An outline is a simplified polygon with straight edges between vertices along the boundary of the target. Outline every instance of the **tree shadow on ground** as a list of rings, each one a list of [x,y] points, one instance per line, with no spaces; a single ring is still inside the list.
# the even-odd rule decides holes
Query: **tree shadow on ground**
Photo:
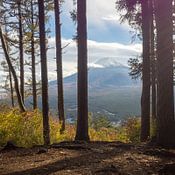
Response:
[[[131,146],[126,145],[128,144],[111,143],[111,146],[107,146],[104,142],[100,143],[100,142],[95,144],[97,144],[96,148],[87,147],[87,151],[85,147],[81,147],[83,148],[83,152],[79,153],[83,155],[81,155],[76,157],[62,159],[55,162],[51,163],[38,167],[25,170],[24,170],[17,172],[8,173],[8,175],[49,175],[53,173],[58,173],[63,170],[71,170],[79,168],[88,167],[92,173],[93,174],[99,174],[99,173],[104,171],[105,175],[107,172],[106,173],[105,171],[108,171],[112,172],[116,174],[124,175],[124,173],[121,173],[118,168],[112,165],[105,169],[105,167],[100,171],[94,168],[94,167],[98,167],[96,165],[103,161],[107,159],[111,159],[119,154],[125,153],[126,151],[131,149]],[[72,145],[66,144],[69,150],[70,148],[71,150],[71,145],[74,149],[76,146],[76,144]],[[104,146],[105,149],[98,149],[98,144],[101,144]],[[80,149],[76,151],[82,151],[80,146],[79,144],[78,147]],[[60,146],[58,143],[58,148],[59,150]],[[61,145],[62,148],[64,148],[64,145]]]

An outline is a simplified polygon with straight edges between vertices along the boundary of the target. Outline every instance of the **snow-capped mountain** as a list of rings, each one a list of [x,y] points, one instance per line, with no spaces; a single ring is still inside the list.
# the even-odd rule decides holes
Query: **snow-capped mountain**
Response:
[[[99,65],[99,68],[100,66],[104,68],[111,67],[125,67],[125,66],[117,61],[116,58],[112,58],[107,57],[103,58],[102,58],[98,60],[93,64],[98,65]]]
[[[114,86],[114,87],[121,86],[131,86],[136,84],[138,82],[133,81],[129,75],[129,68],[126,66],[118,62],[113,58],[102,58],[93,63],[89,65],[88,75],[89,81],[89,88],[104,88]],[[68,86],[76,86],[77,74],[78,73],[76,73],[72,75],[67,77],[64,79],[65,87]]]
[[[140,94],[141,90],[140,85],[140,81],[133,81],[129,75],[129,67],[126,66],[118,62],[112,58],[103,58],[98,60],[89,66],[88,73],[89,105],[89,110],[92,112],[105,114],[104,111],[115,114],[116,116],[137,115],[139,114]],[[68,115],[75,115],[77,91],[77,73],[72,75],[65,78],[64,79],[65,106]],[[56,104],[57,81],[52,81],[49,85],[49,93],[51,104],[54,109]],[[71,111],[74,110],[74,112]]]

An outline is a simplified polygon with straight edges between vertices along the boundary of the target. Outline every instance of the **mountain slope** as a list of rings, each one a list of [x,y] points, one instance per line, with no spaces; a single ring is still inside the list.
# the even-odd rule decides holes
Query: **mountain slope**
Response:
[[[133,80],[131,80],[131,78],[128,73],[129,73],[129,68],[114,60],[113,59],[105,58],[105,60],[103,59],[98,60],[94,65],[93,63],[93,67],[90,67],[88,71],[89,87],[92,88],[104,88],[114,86],[114,87],[119,86],[134,86],[139,84],[141,82],[137,82]],[[63,79],[66,87],[66,85],[76,85],[77,77],[77,73]]]
[[[129,68],[116,61],[112,59],[100,59],[91,66],[90,66],[88,71],[89,83],[89,111],[95,113],[102,114],[110,116],[114,120],[118,120],[124,117],[131,115],[140,115],[140,98],[141,90],[140,81],[136,81],[132,80],[128,73],[129,73]],[[77,107],[76,108],[77,101],[76,103],[77,91],[77,73],[65,78],[64,77],[64,82],[65,104],[66,112],[68,116],[75,116]],[[56,88],[56,81],[49,82],[49,92],[52,109],[56,108],[56,94],[55,96]]]

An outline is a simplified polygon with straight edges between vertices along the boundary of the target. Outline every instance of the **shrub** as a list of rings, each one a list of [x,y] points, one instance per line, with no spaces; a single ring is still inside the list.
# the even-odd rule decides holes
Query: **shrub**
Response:
[[[14,109],[10,111],[5,111],[0,113],[0,122],[1,120],[0,127],[0,146],[4,145],[7,141],[12,141],[17,145],[19,146],[30,147],[34,145],[39,145],[43,144],[43,138],[42,133],[43,135],[42,117],[41,113],[37,110],[32,112],[20,113],[18,109]],[[59,122],[51,117],[50,118],[50,130],[51,142],[57,142],[62,141],[68,138],[66,133],[61,135],[60,132],[60,127]]]
[[[122,126],[122,127],[126,134],[126,137],[129,142],[133,142],[136,143],[140,141],[140,137],[141,125],[140,118],[133,117],[135,118],[130,118],[123,123]]]
[[[107,116],[101,115],[93,116],[93,119],[91,115],[89,115],[89,123],[90,127],[96,130],[97,131],[98,131],[102,128],[111,128],[114,126],[112,126],[110,121]]]
[[[28,112],[22,113],[17,109],[11,109],[4,106],[4,108],[1,108],[0,115],[0,146],[3,146],[7,141],[11,141],[18,146],[27,147],[31,147],[35,145],[39,145],[43,144],[43,133],[42,116],[41,112],[37,110]],[[126,121],[119,127],[113,127],[107,117],[99,116],[94,118],[90,120],[89,134],[92,141],[111,141],[134,142],[139,142],[140,130],[140,120],[136,118],[131,118]],[[51,143],[57,143],[63,141],[70,141],[74,140],[76,129],[76,125],[67,124],[64,134],[60,134],[60,125],[58,120],[50,116],[50,131]]]

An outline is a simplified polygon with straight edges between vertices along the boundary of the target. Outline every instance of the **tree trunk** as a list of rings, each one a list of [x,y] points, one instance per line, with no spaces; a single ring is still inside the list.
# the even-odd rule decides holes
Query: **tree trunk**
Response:
[[[87,141],[89,140],[88,129],[88,81],[87,62],[87,29],[86,10],[86,0],[78,0],[77,3],[77,10],[78,30],[78,76],[78,109],[77,128],[75,140],[82,140]]]
[[[55,10],[55,22],[56,40],[56,56],[57,74],[57,84],[58,102],[58,109],[59,119],[61,126],[60,132],[62,133],[65,129],[65,124],[64,107],[64,102],[63,85],[63,81],[62,64],[62,54],[61,37],[61,32],[60,15],[60,0],[54,0]]]
[[[9,54],[8,53],[4,38],[1,27],[0,25],[0,37],[2,45],[2,46],[6,60],[10,70],[13,76],[14,80],[15,89],[18,101],[19,107],[21,111],[21,112],[25,112],[26,110],[23,102],[21,96],[20,92],[19,87],[18,79],[14,68],[12,65]]]
[[[157,107],[157,143],[162,146],[175,146],[175,130],[174,107],[174,103],[173,80],[173,33],[172,10],[172,0],[159,0],[157,1],[156,2],[156,15],[157,37],[157,73],[158,73],[157,77],[158,81],[157,94],[158,98]]]
[[[13,88],[12,77],[10,69],[9,70],[9,78],[10,88],[11,102],[12,107],[14,107],[14,99]],[[5,42],[6,47],[8,55],[9,55],[9,51],[8,42]],[[7,33],[7,26],[5,26],[5,33],[7,36],[8,31]],[[4,22],[6,22],[6,20],[4,17]]]
[[[31,0],[31,15],[32,27],[31,34],[32,32],[31,39],[31,50],[32,66],[32,85],[33,101],[33,109],[36,109],[37,107],[37,97],[36,82],[36,74],[35,59],[35,49],[34,34],[34,30],[33,28],[34,24],[34,20],[33,5],[33,0]]]
[[[14,100],[13,89],[12,78],[10,68],[9,70],[9,76],[10,88],[11,102],[13,108],[14,106]]]
[[[20,60],[20,88],[21,96],[24,104],[24,62],[23,47],[23,35],[22,22],[22,18],[21,7],[21,3],[22,2],[18,1],[18,10],[19,26],[19,44]]]
[[[156,93],[157,95],[156,80],[156,63],[155,46],[155,41],[154,24],[154,13],[153,0],[150,0],[150,25],[151,23],[150,27],[151,43],[150,42],[151,54],[151,75],[152,91],[152,119],[155,120],[156,120],[156,113],[157,109],[156,111],[157,103],[157,97]]]
[[[46,42],[45,25],[45,21],[44,4],[44,0],[38,0],[39,12],[39,23],[40,41],[40,48],[41,66],[41,70],[42,88],[42,103],[43,121],[43,131],[44,143],[45,145],[49,145],[50,143],[50,135],[49,118],[49,113],[48,96],[48,82],[47,65],[46,47]]]
[[[142,1],[142,26],[143,44],[143,81],[142,88],[141,107],[141,141],[145,141],[149,138],[150,134],[150,27],[149,12],[149,8],[148,1]]]

